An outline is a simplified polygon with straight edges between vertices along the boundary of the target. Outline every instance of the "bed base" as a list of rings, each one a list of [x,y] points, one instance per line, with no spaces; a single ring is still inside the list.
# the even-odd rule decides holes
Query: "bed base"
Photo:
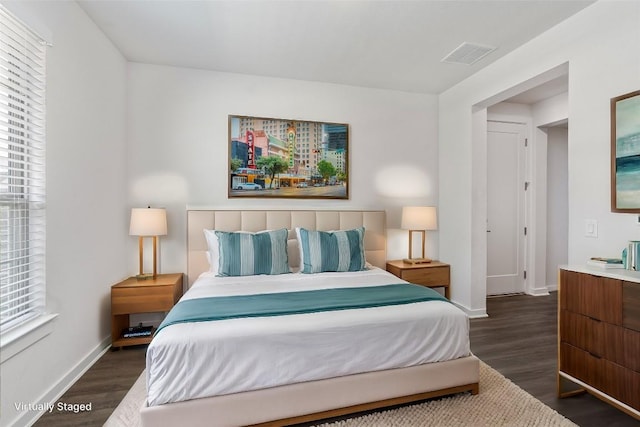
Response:
[[[250,427],[278,427],[310,422],[353,414],[384,408],[391,407],[443,396],[465,392],[469,392],[473,394],[478,394],[479,390],[478,382],[476,383],[451,388],[390,399],[342,408],[280,420],[251,425]]]
[[[174,403],[150,407],[144,405],[141,409],[142,426],[147,427],[159,427],[180,425],[216,427],[237,426],[283,426],[350,414],[462,392],[479,393],[479,360],[472,355],[464,358],[404,368],[386,370],[281,386],[272,388]]]

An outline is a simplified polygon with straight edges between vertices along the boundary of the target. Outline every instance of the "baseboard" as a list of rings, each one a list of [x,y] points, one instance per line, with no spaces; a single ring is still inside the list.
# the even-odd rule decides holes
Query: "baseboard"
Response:
[[[111,335],[105,338],[91,351],[71,369],[55,384],[39,397],[35,402],[48,402],[54,405],[70,387],[92,366],[109,350],[111,342]],[[15,426],[19,425],[32,426],[44,413],[44,411],[37,412],[35,411],[26,411],[23,415],[17,418],[13,424]]]
[[[534,296],[545,296],[549,295],[549,291],[548,287],[543,287],[539,288],[535,288],[530,290],[527,290],[526,294]]]
[[[454,301],[451,301],[451,302],[466,313],[468,317],[472,319],[479,318],[485,318],[489,316],[486,312],[486,307],[483,309],[477,309],[473,310],[465,306]]]
[[[550,292],[556,292],[558,289],[558,284],[556,283],[552,284],[547,285],[547,290]]]

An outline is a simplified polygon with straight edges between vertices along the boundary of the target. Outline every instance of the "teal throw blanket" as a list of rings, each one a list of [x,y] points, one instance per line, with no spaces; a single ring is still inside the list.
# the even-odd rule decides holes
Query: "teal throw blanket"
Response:
[[[221,320],[250,317],[266,317],[329,311],[355,309],[406,304],[434,300],[449,301],[433,289],[413,284],[393,284],[389,285],[348,288],[336,288],[293,292],[244,295],[202,298],[182,301],[175,305],[158,328],[156,333],[167,326],[179,323]]]

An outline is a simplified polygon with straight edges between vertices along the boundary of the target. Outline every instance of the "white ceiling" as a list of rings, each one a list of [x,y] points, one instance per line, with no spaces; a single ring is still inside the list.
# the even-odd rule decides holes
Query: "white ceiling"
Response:
[[[589,5],[594,0],[497,0],[443,0],[204,0],[198,1],[176,0],[78,0],[79,4],[129,61],[247,74],[415,92],[438,94]],[[496,50],[471,66],[444,63],[440,60],[463,42],[494,46]]]

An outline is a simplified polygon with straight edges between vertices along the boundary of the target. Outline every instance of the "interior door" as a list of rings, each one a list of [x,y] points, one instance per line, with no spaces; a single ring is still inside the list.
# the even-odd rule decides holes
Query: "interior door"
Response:
[[[509,123],[488,121],[487,148],[487,295],[494,295],[524,292],[524,259],[525,227],[524,214],[526,125],[521,123]]]

